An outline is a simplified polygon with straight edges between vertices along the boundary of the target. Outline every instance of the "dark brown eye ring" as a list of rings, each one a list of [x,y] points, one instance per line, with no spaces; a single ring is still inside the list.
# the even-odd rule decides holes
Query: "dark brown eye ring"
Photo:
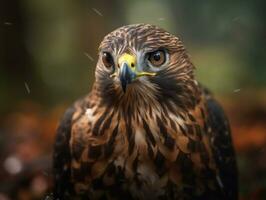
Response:
[[[112,68],[110,67],[114,66],[114,61],[112,55],[108,52],[103,52],[102,58],[103,64],[104,64],[106,68]]]
[[[148,58],[148,59],[153,66],[158,67],[165,63],[166,59],[166,52],[163,50],[159,50],[149,53]]]

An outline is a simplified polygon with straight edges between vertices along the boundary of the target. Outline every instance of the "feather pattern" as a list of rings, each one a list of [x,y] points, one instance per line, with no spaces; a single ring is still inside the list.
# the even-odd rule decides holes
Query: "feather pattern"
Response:
[[[197,82],[194,78],[194,67],[189,58],[182,43],[178,38],[155,26],[146,24],[136,24],[122,27],[108,34],[103,40],[98,51],[110,51],[114,57],[126,52],[143,54],[163,47],[168,50],[169,56],[168,64],[158,71],[157,76],[142,77],[133,82],[124,94],[116,79],[109,76],[114,72],[104,67],[100,58],[96,68],[96,80],[90,94],[74,104],[70,111],[65,114],[57,133],[54,155],[55,189],[54,196],[63,199],[75,196],[83,197],[87,199],[237,199],[237,177],[235,157],[230,136],[230,129],[227,121],[221,109],[213,98]]]

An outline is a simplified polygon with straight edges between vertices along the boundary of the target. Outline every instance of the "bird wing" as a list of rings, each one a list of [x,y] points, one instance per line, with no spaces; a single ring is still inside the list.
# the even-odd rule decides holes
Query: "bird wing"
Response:
[[[228,121],[221,106],[210,96],[207,99],[208,124],[211,128],[211,131],[212,151],[216,165],[218,169],[218,173],[216,178],[219,185],[228,199],[237,199],[238,197],[237,193],[238,189],[238,185],[237,168],[236,159],[231,137],[230,129]]]
[[[70,176],[70,166],[71,156],[69,144],[71,133],[72,121],[73,113],[74,115],[76,109],[73,107],[68,108],[63,117],[61,121],[57,130],[56,139],[54,149],[53,160],[53,164],[54,184],[55,182],[53,196],[54,194],[55,199],[63,199],[64,196],[66,191],[67,191],[71,188],[69,180]]]

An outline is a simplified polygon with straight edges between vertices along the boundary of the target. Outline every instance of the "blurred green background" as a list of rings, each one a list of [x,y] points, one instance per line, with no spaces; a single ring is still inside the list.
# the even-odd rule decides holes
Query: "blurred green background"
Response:
[[[133,1],[127,0],[123,1],[115,0],[110,1],[90,0],[60,0],[56,1],[48,0],[37,1],[33,0],[2,0],[0,6],[0,124],[1,162],[5,163],[8,156],[12,155],[21,160],[22,164],[30,162],[40,155],[46,156],[51,154],[54,131],[59,118],[66,106],[79,97],[89,92],[94,79],[94,70],[97,60],[97,48],[103,37],[114,29],[127,24],[138,23],[148,23],[157,25],[180,37],[183,41],[196,67],[197,79],[211,89],[225,107],[232,125],[234,141],[237,149],[240,169],[240,183],[241,198],[246,199],[252,198],[258,199],[265,195],[266,181],[266,138],[266,43],[266,2],[262,0],[239,0],[231,1],[205,0],[199,1],[185,0],[181,1],[167,0]],[[29,136],[36,143],[48,143],[39,147],[39,153],[29,161],[22,156],[13,147],[19,144],[28,144]],[[18,190],[18,185],[15,190],[10,181],[16,180],[17,174],[6,180],[6,173],[4,168],[0,176],[6,183],[10,183],[10,187],[0,187],[0,195],[8,199],[8,192]],[[21,140],[21,129],[24,135]]]

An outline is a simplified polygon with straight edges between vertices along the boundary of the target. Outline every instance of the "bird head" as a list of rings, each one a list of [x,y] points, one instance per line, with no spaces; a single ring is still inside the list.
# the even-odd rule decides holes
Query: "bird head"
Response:
[[[147,24],[135,24],[121,27],[117,29],[105,36],[99,47],[99,57],[96,69],[96,80],[102,93],[105,98],[116,97],[112,99],[120,99],[124,97],[133,96],[137,99],[151,99],[159,101],[165,98],[174,98],[178,95],[182,98],[186,98],[186,94],[191,92],[194,82],[193,67],[182,43],[179,38],[156,26]]]

